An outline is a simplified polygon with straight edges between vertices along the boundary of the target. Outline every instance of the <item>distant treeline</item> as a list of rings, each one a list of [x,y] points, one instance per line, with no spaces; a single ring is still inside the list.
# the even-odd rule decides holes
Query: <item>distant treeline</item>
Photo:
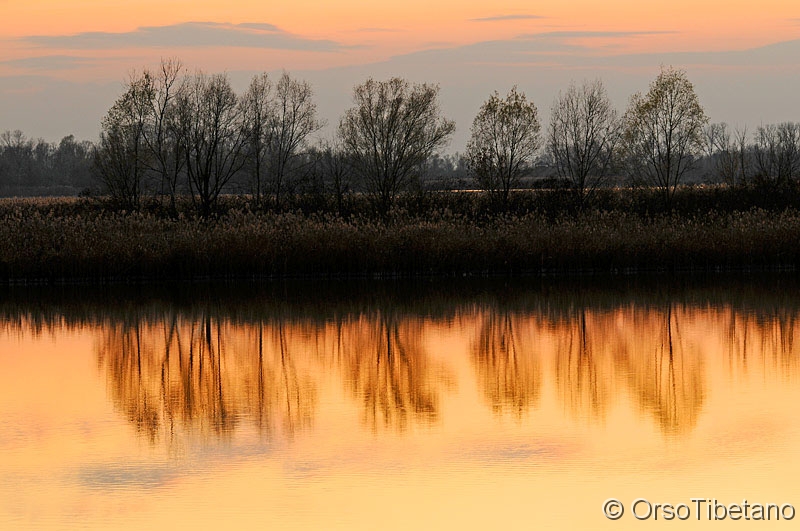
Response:
[[[0,196],[75,196],[84,191],[99,187],[99,183],[92,170],[93,159],[95,144],[88,141],[77,142],[72,135],[66,136],[58,143],[49,143],[42,139],[29,139],[19,130],[0,133]]]
[[[95,143],[87,140],[77,141],[70,135],[55,143],[29,138],[20,130],[0,133],[0,197],[97,196],[107,192],[93,165]],[[709,125],[708,134],[717,147],[709,147],[709,152],[698,159],[696,167],[686,177],[686,184],[724,184],[740,186],[758,186],[798,181],[800,177],[800,145],[791,145],[791,137],[800,138],[800,123],[787,122],[759,127],[751,137],[746,130],[732,131],[725,123]],[[468,167],[468,160],[463,153],[433,154],[421,169],[418,187],[420,191],[466,190],[476,188],[477,184]],[[334,188],[333,179],[321,169],[325,151],[313,145],[305,153],[309,171],[292,174],[286,186],[289,196],[328,193]],[[570,189],[569,180],[559,178],[551,159],[547,154],[542,154],[518,186],[524,189],[553,188]],[[248,175],[241,171],[225,186],[224,193],[250,194]],[[364,192],[364,186],[350,180],[344,190],[345,195]],[[631,183],[622,176],[616,176],[606,181],[605,186],[624,186]],[[157,199],[153,182],[143,188],[145,195]],[[727,138],[730,143],[719,147]]]

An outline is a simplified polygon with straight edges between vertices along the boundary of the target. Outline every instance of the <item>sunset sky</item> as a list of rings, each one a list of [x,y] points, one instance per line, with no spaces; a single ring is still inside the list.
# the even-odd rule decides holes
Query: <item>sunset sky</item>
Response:
[[[313,83],[322,117],[333,125],[350,103],[351,87],[369,77],[383,78],[394,75],[441,84],[443,110],[458,123],[451,151],[461,150],[477,108],[492,90],[506,91],[516,83],[538,106],[545,121],[553,98],[572,81],[602,77],[615,103],[623,110],[631,93],[644,90],[663,63],[686,68],[711,119],[756,127],[760,123],[800,119],[800,5],[794,0],[676,0],[656,3],[637,0],[485,1],[461,0],[378,2],[361,0],[272,2],[250,1],[81,0],[70,2],[43,0],[0,0],[0,130],[21,129],[30,136],[54,140],[72,132],[79,138],[96,139],[99,122],[131,70],[156,65],[161,57],[178,56],[188,68],[228,72],[235,87],[240,90],[255,72],[284,70]]]

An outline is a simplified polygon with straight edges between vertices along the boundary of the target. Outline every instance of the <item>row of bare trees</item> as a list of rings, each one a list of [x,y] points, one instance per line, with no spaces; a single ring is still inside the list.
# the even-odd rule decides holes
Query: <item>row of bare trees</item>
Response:
[[[720,181],[730,184],[747,184],[753,182],[768,182],[780,184],[786,184],[800,179],[800,123],[792,122],[785,122],[778,124],[769,124],[758,127],[753,134],[753,143],[748,142],[748,132],[746,128],[731,129],[726,123],[713,123],[705,129],[706,153],[711,173],[717,176]]]
[[[585,82],[581,86],[572,85],[557,97],[551,109],[551,118],[544,142],[546,150],[559,177],[568,181],[583,202],[613,172],[626,171],[631,177],[662,190],[668,201],[686,173],[703,153],[703,130],[708,121],[691,84],[682,70],[663,69],[646,94],[635,94],[631,99],[628,110],[621,117],[615,110],[601,81]],[[473,123],[471,139],[467,149],[471,168],[483,188],[499,193],[505,203],[510,191],[529,170],[542,146],[536,106],[514,87],[504,100],[496,92],[483,105]]]
[[[568,182],[582,202],[612,176],[624,176],[629,183],[654,187],[662,191],[666,203],[670,204],[677,188],[693,170],[702,172],[706,181],[734,184],[771,183],[786,184],[800,180],[800,123],[788,122],[759,126],[751,138],[746,128],[733,130],[725,123],[710,123],[685,72],[665,67],[651,84],[647,93],[633,95],[625,113],[621,115],[615,110],[600,79],[571,86],[557,97],[552,106],[550,124],[542,140],[536,107],[514,88],[502,100],[496,92],[485,102],[472,125],[472,135],[467,151],[470,167],[481,188],[498,193],[505,203],[510,192],[530,170],[542,148],[559,178]]]
[[[353,106],[342,115],[335,138],[321,146],[311,144],[311,137],[325,125],[317,116],[311,86],[284,73],[276,82],[266,74],[256,75],[243,95],[236,95],[225,74],[185,74],[179,60],[166,60],[157,72],[145,71],[130,78],[125,91],[104,118],[95,164],[109,192],[126,206],[137,210],[145,190],[169,199],[174,209],[177,194],[188,194],[204,216],[213,211],[219,197],[235,177],[244,178],[257,206],[267,199],[279,207],[302,174],[334,194],[340,207],[345,193],[358,187],[370,196],[378,210],[388,212],[398,194],[420,179],[428,162],[447,145],[456,125],[441,114],[438,85],[412,84],[401,78],[378,81],[370,79],[354,88]],[[515,87],[503,98],[496,92],[483,103],[472,124],[465,157],[469,171],[479,187],[498,196],[503,203],[544,154],[560,179],[568,182],[582,204],[612,176],[625,175],[631,182],[661,189],[667,205],[686,176],[704,159],[724,181],[735,183],[761,178],[784,182],[800,178],[800,124],[790,123],[759,127],[753,144],[748,146],[746,130],[732,134],[726,124],[710,124],[685,71],[664,67],[645,93],[634,94],[624,114],[616,112],[600,79],[571,86],[554,100],[549,124],[543,136],[536,105]]]
[[[126,90],[104,117],[95,164],[109,193],[129,209],[138,209],[146,190],[168,198],[174,209],[176,195],[187,192],[203,215],[208,215],[214,208],[221,193],[236,175],[247,174],[251,192],[258,206],[267,194],[279,207],[292,177],[311,168],[330,177],[338,201],[347,188],[344,181],[356,175],[384,212],[399,192],[407,187],[434,152],[444,145],[454,129],[454,123],[441,117],[438,104],[438,86],[413,85],[397,77],[386,82],[369,80],[354,90],[355,106],[346,112],[340,123],[338,139],[321,148],[310,150],[309,138],[324,125],[317,117],[311,86],[284,73],[275,83],[265,73],[254,77],[245,93],[237,97],[225,75],[198,73],[183,76],[179,60],[163,61],[158,72],[145,71],[130,78]]]
[[[226,186],[238,173],[245,172],[251,176],[253,197],[260,203],[265,192],[272,194],[276,203],[280,202],[285,176],[302,152],[310,134],[319,130],[323,124],[317,117],[312,91],[308,83],[295,80],[285,73],[275,83],[265,75],[255,76],[246,92],[240,96],[235,93],[226,75],[198,72],[187,76],[178,60],[163,61],[157,73],[146,70],[131,77],[125,92],[115,103],[104,118],[95,161],[101,178],[111,195],[132,209],[138,209],[146,187],[163,197],[168,197],[173,208],[178,193],[188,193],[203,215],[209,215]]]
[[[125,91],[104,117],[95,165],[109,193],[126,207],[137,210],[146,191],[168,198],[173,209],[177,194],[187,193],[204,216],[212,212],[222,192],[235,176],[246,175],[256,205],[268,195],[278,207],[298,174],[321,173],[340,203],[348,188],[346,181],[359,180],[382,212],[388,210],[397,194],[418,178],[420,171],[434,153],[444,146],[454,130],[454,123],[440,116],[437,86],[425,84],[413,85],[397,77],[381,83],[370,79],[354,89],[354,106],[341,118],[336,139],[321,147],[310,147],[310,137],[325,125],[318,118],[310,84],[293,79],[285,72],[276,83],[267,74],[255,75],[245,93],[237,97],[225,75],[199,72],[185,76],[180,61],[167,60],[156,73],[146,70],[131,77]]]

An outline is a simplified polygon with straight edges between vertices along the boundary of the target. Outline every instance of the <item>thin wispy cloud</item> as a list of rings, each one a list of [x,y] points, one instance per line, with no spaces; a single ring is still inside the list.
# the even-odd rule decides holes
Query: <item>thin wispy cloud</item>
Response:
[[[581,39],[609,39],[679,33],[672,31],[550,31],[546,32],[522,34],[509,39],[486,41],[452,47],[430,45],[428,49],[399,56],[404,61],[424,58],[438,64],[462,63],[467,64],[512,64],[516,63],[523,64],[547,62],[555,64],[561,62],[569,63],[576,57],[595,57],[606,54],[596,45],[581,44],[574,41]]]
[[[675,34],[680,33],[675,31],[552,31],[548,32],[522,34],[517,37],[519,39],[564,39],[587,38],[613,38]]]
[[[523,20],[531,20],[542,19],[547,18],[539,15],[527,14],[509,14],[505,15],[502,15],[470,19],[471,22],[495,22],[500,21]]]
[[[557,58],[579,53],[590,54],[591,48],[568,43],[553,39],[510,39],[504,40],[483,41],[476,43],[451,47],[435,47],[394,57],[391,61],[399,63],[425,64],[432,68],[449,65],[490,64],[501,63],[514,64],[512,63],[526,64],[532,62],[557,60]]]
[[[331,40],[308,39],[285,31],[271,24],[259,23],[234,24],[211,22],[187,22],[173,25],[142,27],[132,31],[119,33],[103,32],[87,32],[70,35],[40,36],[31,36],[20,38],[22,42],[35,46],[60,49],[90,50],[101,49],[116,49],[132,47],[240,47],[328,52],[340,50],[343,46]]]
[[[391,58],[392,65],[417,65],[430,70],[446,64],[453,69],[468,68],[475,64],[496,65],[548,64],[555,68],[574,68],[578,67],[603,68],[656,66],[661,64],[690,65],[704,65],[724,67],[749,68],[771,67],[784,65],[800,66],[800,39],[782,42],[760,47],[739,50],[682,52],[609,53],[595,46],[575,44],[568,38],[553,38],[557,36],[608,37],[627,36],[631,33],[648,34],[653,32],[551,32],[543,38],[513,38],[506,40],[483,41],[473,44],[415,52]]]
[[[240,28],[251,29],[269,32],[283,32],[278,27],[272,24],[264,23],[240,23],[234,27]],[[205,23],[208,24],[215,24],[213,23]]]
[[[779,66],[791,66],[795,68],[800,65],[800,39],[796,39],[753,48],[717,51],[696,51],[682,52],[611,55],[603,59],[607,64],[615,66],[645,66],[657,64],[700,65],[709,66],[743,68],[747,69],[772,68]]]
[[[351,31],[354,33],[399,33],[404,31],[399,29],[394,28],[376,27],[362,27]]]
[[[45,56],[30,57],[1,61],[0,64],[22,69],[36,71],[60,71],[77,69],[97,64],[98,60],[94,58],[80,57],[65,55],[47,55]]]

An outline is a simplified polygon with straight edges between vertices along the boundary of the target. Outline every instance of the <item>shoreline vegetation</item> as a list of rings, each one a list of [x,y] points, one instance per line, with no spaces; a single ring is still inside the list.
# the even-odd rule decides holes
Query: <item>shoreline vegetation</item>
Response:
[[[296,196],[281,209],[256,206],[249,196],[222,196],[213,216],[197,215],[188,198],[178,211],[155,199],[135,213],[122,210],[104,198],[2,199],[0,207],[0,284],[31,284],[183,281],[312,278],[402,278],[441,277],[619,275],[653,272],[795,271],[800,259],[800,193],[796,186],[772,187],[680,187],[667,210],[657,189],[597,189],[589,208],[569,190],[530,190],[514,192],[500,203],[491,193],[423,192],[402,194],[390,212],[381,214],[370,207],[369,198],[351,195],[343,206],[331,197]]]

